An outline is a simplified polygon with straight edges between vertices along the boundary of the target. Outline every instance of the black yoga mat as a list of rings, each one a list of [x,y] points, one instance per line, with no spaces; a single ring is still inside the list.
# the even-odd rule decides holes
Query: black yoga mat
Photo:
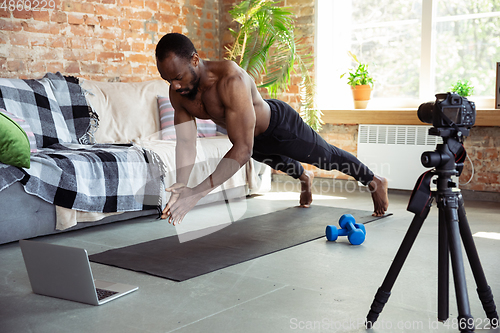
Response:
[[[208,235],[181,244],[176,236],[169,237],[111,250],[89,256],[92,262],[100,263],[149,274],[177,281],[182,281],[284,249],[320,238],[325,237],[325,229],[328,224],[338,225],[339,218],[344,214],[352,214],[355,218],[357,223],[367,223],[383,218],[370,216],[373,212],[315,205],[306,209],[297,207],[293,207],[263,215],[249,218],[235,222],[222,229]],[[386,214],[385,217],[393,214]]]

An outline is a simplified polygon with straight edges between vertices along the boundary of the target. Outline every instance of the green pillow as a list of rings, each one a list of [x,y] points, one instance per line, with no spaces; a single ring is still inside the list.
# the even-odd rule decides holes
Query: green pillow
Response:
[[[14,166],[26,168],[30,168],[30,144],[26,132],[14,121],[7,116],[0,112],[0,162]]]

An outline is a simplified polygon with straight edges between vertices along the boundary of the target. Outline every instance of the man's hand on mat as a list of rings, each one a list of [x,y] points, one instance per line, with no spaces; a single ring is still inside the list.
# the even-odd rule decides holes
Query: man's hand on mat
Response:
[[[179,196],[179,194],[173,191],[181,188],[186,187],[186,185],[181,183],[176,183],[171,186],[171,187],[164,189],[168,192],[171,192],[171,195],[169,201],[162,212],[161,219],[165,219],[169,218],[169,224],[171,221],[172,215],[170,210],[172,205],[176,202]]]
[[[200,193],[196,193],[192,188],[189,188],[184,184],[177,183],[165,190],[172,193],[169,201],[163,211],[161,218],[166,220],[168,217],[168,222],[173,224],[174,226],[178,224],[182,221],[184,217],[196,204],[200,200],[202,196]]]

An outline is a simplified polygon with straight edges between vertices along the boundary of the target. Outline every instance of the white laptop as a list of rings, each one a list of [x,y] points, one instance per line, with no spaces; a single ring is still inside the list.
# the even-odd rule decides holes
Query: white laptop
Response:
[[[101,305],[138,289],[138,287],[117,283],[95,280],[94,281],[87,253],[85,249],[50,244],[37,241],[20,240],[19,241],[32,289],[34,293],[95,305]]]

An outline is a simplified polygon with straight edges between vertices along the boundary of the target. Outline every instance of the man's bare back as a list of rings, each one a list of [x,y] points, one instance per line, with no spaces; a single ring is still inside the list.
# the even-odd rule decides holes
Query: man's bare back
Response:
[[[173,193],[163,212],[162,218],[169,218],[169,222],[180,223],[186,214],[201,198],[228,179],[252,157],[254,138],[268,129],[270,121],[270,106],[261,96],[253,80],[245,71],[232,61],[203,61],[195,52],[189,62],[171,53],[162,61],[157,61],[157,66],[161,77],[170,83],[170,100],[175,110],[173,122],[177,125],[190,122],[195,118],[210,119],[227,130],[229,138],[233,145],[212,175],[193,189],[186,187],[191,168],[187,168],[183,173],[178,172],[177,183],[167,190]],[[196,129],[177,131],[177,165],[193,165],[194,161]],[[375,176],[370,184],[374,205],[374,215],[380,216],[384,214],[388,207],[387,180]],[[300,196],[300,207],[309,207],[312,201],[312,189],[313,173],[305,170],[300,177],[302,192]]]

